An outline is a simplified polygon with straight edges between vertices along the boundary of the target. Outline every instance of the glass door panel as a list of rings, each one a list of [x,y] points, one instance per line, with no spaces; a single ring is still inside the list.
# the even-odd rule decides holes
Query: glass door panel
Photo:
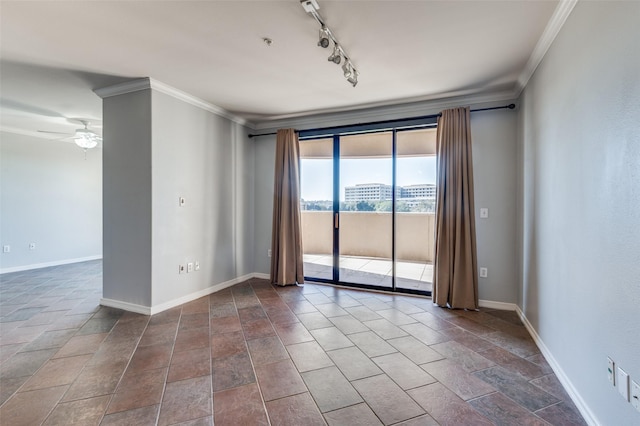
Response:
[[[300,141],[301,207],[301,217],[304,271],[305,277],[327,280],[333,280],[333,138]]]
[[[396,255],[395,267],[397,288],[424,291],[432,291],[435,224],[435,208],[436,184],[435,129],[423,129],[419,130],[397,132],[396,143],[396,203],[395,247]]]
[[[393,179],[392,142],[392,132],[345,136],[340,136],[339,144],[340,148],[339,169],[340,176],[339,237],[339,281],[343,282],[392,288],[392,245],[393,241],[392,194]]]

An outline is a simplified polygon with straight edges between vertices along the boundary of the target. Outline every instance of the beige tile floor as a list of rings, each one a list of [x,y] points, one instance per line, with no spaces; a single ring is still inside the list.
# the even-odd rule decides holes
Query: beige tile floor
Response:
[[[390,259],[373,258],[350,256],[340,256],[341,281],[346,281],[364,284],[380,285],[391,287],[392,262]],[[432,291],[433,267],[432,263],[420,262],[396,261],[396,287],[424,291]],[[303,256],[305,276],[332,279],[332,265],[333,259],[331,255],[321,254],[307,254]]]

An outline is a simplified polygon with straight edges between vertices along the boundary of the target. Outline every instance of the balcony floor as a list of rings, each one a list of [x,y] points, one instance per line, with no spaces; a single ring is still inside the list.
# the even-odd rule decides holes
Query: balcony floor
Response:
[[[350,256],[340,256],[340,278],[342,282],[391,287],[392,263],[391,259]],[[396,286],[400,288],[427,291],[432,291],[433,264],[424,262],[396,261]],[[332,279],[332,256],[325,254],[304,254],[304,276],[328,279]]]

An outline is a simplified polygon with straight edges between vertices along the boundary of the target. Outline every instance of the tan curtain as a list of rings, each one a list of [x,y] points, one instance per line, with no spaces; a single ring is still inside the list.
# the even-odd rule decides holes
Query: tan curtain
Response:
[[[476,246],[473,183],[472,150],[470,124],[470,111],[467,107],[444,110],[438,121],[436,154],[437,158],[437,184],[436,243],[434,266],[433,300],[437,305],[463,309],[478,309],[478,296]]]
[[[277,131],[277,140],[275,170],[272,233],[272,250],[270,278],[272,283],[280,285],[292,285],[298,283],[302,284],[304,280],[303,267],[303,256],[301,230],[300,197],[300,181],[299,162],[300,156],[298,136],[293,129],[282,129]]]

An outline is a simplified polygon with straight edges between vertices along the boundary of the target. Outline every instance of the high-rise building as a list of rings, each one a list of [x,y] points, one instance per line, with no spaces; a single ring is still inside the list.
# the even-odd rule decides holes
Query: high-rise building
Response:
[[[371,201],[390,200],[392,197],[392,186],[378,183],[368,183],[366,184],[357,184],[354,186],[349,186],[345,187],[345,201]]]
[[[345,201],[379,201],[392,199],[392,186],[378,183],[368,183],[364,184],[357,184],[354,186],[349,186],[345,187]],[[411,199],[416,199],[435,198],[436,194],[436,188],[435,184],[418,184],[401,187],[401,186],[396,187],[396,200]]]

